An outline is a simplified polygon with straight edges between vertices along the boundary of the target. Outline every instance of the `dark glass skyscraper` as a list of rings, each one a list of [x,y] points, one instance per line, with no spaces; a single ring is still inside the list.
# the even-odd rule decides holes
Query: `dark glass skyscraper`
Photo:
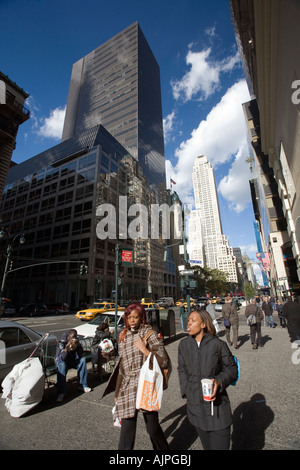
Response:
[[[62,140],[70,139],[79,133],[95,126],[101,124],[117,139],[140,164],[149,183],[155,186],[165,182],[165,163],[162,118],[160,75],[159,67],[138,23],[136,22],[81,59],[73,65]]]

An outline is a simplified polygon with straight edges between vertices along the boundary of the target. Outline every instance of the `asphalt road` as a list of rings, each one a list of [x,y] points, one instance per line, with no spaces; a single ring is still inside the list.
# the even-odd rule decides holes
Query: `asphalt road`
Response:
[[[232,450],[300,450],[299,409],[300,348],[296,349],[290,344],[287,329],[262,327],[264,347],[257,350],[252,350],[249,338],[249,331],[244,314],[244,308],[241,307],[239,333],[240,347],[231,351],[238,357],[241,367],[241,376],[236,386],[229,386],[228,391],[231,402],[233,416],[232,437]],[[107,450],[101,455],[106,458],[108,463],[123,463],[115,460],[120,429],[113,427],[112,419],[113,395],[109,395],[100,400],[105,387],[89,367],[89,383],[93,392],[86,394],[78,391],[76,376],[70,371],[68,375],[68,390],[64,401],[60,404],[56,403],[55,375],[52,386],[45,388],[44,398],[39,405],[21,418],[12,418],[5,408],[5,401],[0,399],[0,450]],[[190,451],[201,450],[201,444],[193,428],[187,420],[185,402],[180,395],[177,371],[177,353],[179,341],[187,334],[181,328],[178,310],[176,308],[176,337],[166,338],[165,344],[172,361],[173,369],[168,389],[164,393],[162,408],[160,412],[160,421],[170,446],[170,453],[184,455]],[[52,332],[58,337],[67,329],[81,324],[72,314],[66,316],[19,319],[19,321],[37,330]],[[139,415],[135,447],[136,451],[153,450],[145,428],[143,419]],[[221,322],[220,338],[225,340],[224,329]],[[147,463],[160,465],[168,462],[148,461]],[[273,318],[279,323],[276,314]],[[141,455],[137,452],[129,455]]]

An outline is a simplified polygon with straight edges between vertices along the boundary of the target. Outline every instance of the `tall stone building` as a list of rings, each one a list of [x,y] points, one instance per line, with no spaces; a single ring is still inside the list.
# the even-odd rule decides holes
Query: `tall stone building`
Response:
[[[296,295],[300,298],[300,167],[299,159],[300,145],[300,117],[299,113],[300,99],[300,73],[299,38],[300,3],[296,0],[231,0],[232,20],[252,100],[244,105],[245,115],[254,152],[256,168],[258,189],[253,196],[259,200],[259,213],[255,202],[254,208],[262,239],[263,249],[270,255],[270,270],[268,274],[273,295]],[[263,211],[267,216],[263,219]]]
[[[228,273],[228,282],[237,282],[236,260],[233,254],[233,250],[229,245],[227,238],[223,235],[214,172],[211,164],[206,157],[202,155],[197,158],[194,163],[192,176],[196,211],[195,209],[192,216],[192,224],[190,227],[190,242],[191,240],[190,252],[191,264],[197,264],[196,261],[204,261],[200,265],[209,267],[213,269],[217,268],[224,272]],[[196,259],[203,254],[204,260]]]
[[[24,122],[30,118],[30,111],[24,107],[24,102],[29,95],[8,77],[1,72],[0,73],[0,201],[3,192],[8,171],[10,167],[12,154],[16,144],[16,138],[19,126]]]

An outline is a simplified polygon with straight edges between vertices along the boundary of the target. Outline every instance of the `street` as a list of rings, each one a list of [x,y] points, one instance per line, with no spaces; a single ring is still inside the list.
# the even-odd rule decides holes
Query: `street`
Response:
[[[231,401],[233,417],[232,436],[232,450],[300,450],[299,407],[300,349],[293,348],[286,329],[280,329],[277,315],[273,315],[278,327],[272,329],[262,325],[262,332],[264,347],[257,350],[252,350],[249,338],[249,331],[242,306],[239,312],[240,321],[239,332],[240,349],[231,349],[240,361],[241,375],[237,385],[228,387],[227,391]],[[64,402],[56,404],[56,391],[54,385],[46,386],[43,401],[26,415],[20,418],[12,418],[5,408],[5,400],[0,400],[0,450],[102,450],[111,451],[111,457],[115,455],[112,451],[117,449],[120,428],[113,427],[112,415],[113,395],[109,395],[100,400],[107,382],[101,384],[89,365],[89,384],[93,392],[85,394],[78,391],[75,371],[68,371],[68,389]],[[172,452],[202,450],[201,444],[194,429],[187,420],[185,402],[180,396],[177,372],[177,353],[179,342],[186,334],[181,328],[178,309],[176,307],[176,337],[166,338],[165,345],[172,361],[173,369],[168,388],[164,393],[160,421]],[[81,325],[74,315],[19,319],[18,321],[37,330],[51,332],[59,338],[64,330]],[[135,450],[152,450],[151,443],[146,431],[142,417],[139,415]],[[221,329],[219,337],[225,341],[225,330],[219,318]],[[53,376],[53,385],[57,376]]]

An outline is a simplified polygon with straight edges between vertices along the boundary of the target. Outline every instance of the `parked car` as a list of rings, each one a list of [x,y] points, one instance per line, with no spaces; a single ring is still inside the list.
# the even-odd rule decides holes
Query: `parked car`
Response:
[[[174,306],[174,301],[173,297],[162,297],[155,302],[160,306],[164,308],[168,308]]]
[[[44,334],[31,329],[17,322],[1,320],[0,325],[0,384],[13,367],[17,364],[29,358]],[[57,338],[53,335],[49,334],[48,338],[42,343],[34,354],[34,357],[40,357],[42,361],[43,351],[47,350],[47,354],[55,356],[57,342]]]
[[[69,305],[65,303],[56,303],[54,304],[48,304],[47,307],[48,313],[57,314],[55,315],[67,313],[70,311]]]
[[[86,320],[92,320],[97,315],[106,311],[115,309],[115,303],[101,302],[95,302],[92,304],[87,308],[79,311],[75,314],[75,317],[83,321]]]
[[[145,309],[161,309],[165,308],[161,306],[155,302],[148,302],[146,303],[141,303],[142,307],[143,305]]]
[[[3,314],[8,316],[12,316],[16,314],[16,307],[11,303],[6,302],[4,306],[4,309]]]
[[[224,303],[225,305],[225,301],[223,300],[219,300],[215,305],[214,303],[215,311],[218,312],[222,312],[222,307]]]
[[[207,300],[207,297],[200,297],[194,301],[194,307],[197,308],[205,308]]]
[[[194,299],[190,297],[190,307],[193,308],[194,306]],[[186,309],[187,307],[187,301],[186,299],[183,303],[183,305]]]
[[[109,328],[113,335],[114,334],[115,326],[115,311],[107,311],[97,315],[94,319],[86,323],[75,328],[79,337],[79,338],[94,337],[96,330],[100,323],[105,322],[109,323]],[[117,312],[118,321],[117,319],[117,337],[124,327],[123,317],[124,311],[119,309]]]
[[[34,303],[32,304],[28,304],[20,308],[19,314],[23,316],[29,316],[31,317],[37,315],[46,315],[47,313],[47,306],[43,304],[37,303],[38,304]]]

